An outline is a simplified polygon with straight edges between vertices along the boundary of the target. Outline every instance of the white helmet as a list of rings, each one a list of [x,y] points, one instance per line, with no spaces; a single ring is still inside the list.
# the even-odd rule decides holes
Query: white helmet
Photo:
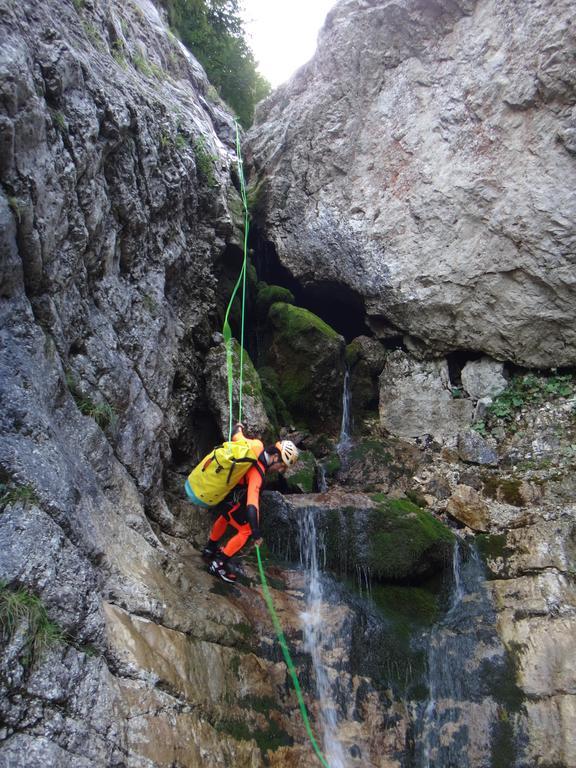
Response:
[[[299,451],[293,442],[289,440],[283,440],[276,443],[276,447],[279,450],[283,463],[288,466],[294,465],[298,459],[299,455]]]

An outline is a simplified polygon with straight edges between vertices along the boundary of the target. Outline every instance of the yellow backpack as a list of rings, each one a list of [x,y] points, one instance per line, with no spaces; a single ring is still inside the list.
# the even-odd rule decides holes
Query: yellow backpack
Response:
[[[185,484],[185,489],[188,496],[194,504],[204,507],[211,507],[216,505],[225,498],[252,466],[257,465],[258,459],[246,441],[239,440],[226,442],[218,446],[201,461],[190,473]]]

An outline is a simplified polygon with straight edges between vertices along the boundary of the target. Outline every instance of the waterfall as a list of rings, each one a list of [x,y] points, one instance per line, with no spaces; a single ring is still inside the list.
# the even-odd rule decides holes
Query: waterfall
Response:
[[[345,373],[343,386],[342,409],[342,416],[339,440],[336,447],[338,453],[342,461],[344,461],[352,445],[350,433],[351,429],[351,409],[350,405],[351,395],[349,379],[350,377],[348,367]]]
[[[337,738],[337,714],[332,694],[331,684],[323,660],[323,654],[331,648],[333,640],[329,633],[329,625],[322,613],[322,606],[326,606],[319,557],[325,555],[325,548],[317,533],[313,509],[305,508],[299,517],[300,552],[301,562],[307,571],[308,585],[306,600],[306,608],[302,615],[305,651],[310,653],[316,685],[316,691],[319,703],[319,716],[324,746],[324,754],[331,768],[346,768],[346,761],[343,749]]]
[[[318,476],[317,480],[318,486],[318,491],[321,493],[325,493],[328,489],[326,477],[326,470],[323,464],[319,463],[318,465]]]
[[[457,540],[453,550],[451,595],[448,609],[444,617],[433,629],[429,638],[427,654],[428,698],[416,728],[418,745],[416,765],[420,768],[467,768],[480,764],[471,756],[471,752],[490,753],[490,735],[497,709],[497,703],[484,692],[475,663],[478,658],[489,659],[495,675],[504,655],[504,649],[495,632],[493,611],[484,586],[484,569],[478,553],[473,548],[467,549]]]

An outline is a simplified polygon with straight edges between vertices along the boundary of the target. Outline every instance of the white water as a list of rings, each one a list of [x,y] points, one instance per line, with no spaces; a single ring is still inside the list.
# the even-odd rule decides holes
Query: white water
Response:
[[[322,606],[327,607],[324,599],[321,572],[319,564],[319,555],[324,561],[325,547],[318,537],[313,510],[304,509],[299,519],[300,549],[301,562],[307,571],[308,587],[306,598],[306,609],[301,616],[303,624],[304,642],[305,649],[311,656],[319,705],[319,724],[321,728],[324,755],[331,768],[346,768],[346,761],[344,751],[337,738],[337,714],[333,701],[331,684],[323,660],[323,654],[332,647],[332,639],[326,630],[329,626],[322,614]]]
[[[328,488],[326,477],[326,471],[324,466],[320,462],[318,465],[318,489],[320,493],[327,492]]]
[[[343,387],[342,410],[342,419],[339,439],[336,448],[341,460],[345,460],[347,454],[352,446],[352,442],[350,434],[351,428],[351,412],[350,403],[351,395],[349,383],[349,370],[346,368]]]
[[[419,768],[444,768],[458,764],[460,768],[468,768],[468,761],[456,747],[455,751],[448,745],[440,748],[439,735],[446,724],[452,721],[452,716],[446,709],[446,701],[461,702],[470,698],[468,689],[474,686],[474,681],[466,670],[466,662],[473,657],[477,641],[474,626],[477,618],[483,610],[482,600],[471,600],[472,596],[481,594],[484,575],[480,558],[475,550],[469,552],[466,566],[463,572],[461,543],[457,538],[453,551],[452,568],[452,590],[449,608],[443,620],[431,632],[428,648],[428,676],[429,698],[423,714],[421,726],[421,744]]]

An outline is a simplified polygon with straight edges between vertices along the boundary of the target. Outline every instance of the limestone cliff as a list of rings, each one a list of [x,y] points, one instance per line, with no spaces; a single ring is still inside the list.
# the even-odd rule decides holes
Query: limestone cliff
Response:
[[[572,365],[576,360],[574,270],[576,207],[576,144],[573,4],[567,0],[524,3],[492,0],[341,0],[328,16],[314,58],[260,106],[249,139],[257,198],[256,214],[264,239],[272,244],[282,265],[303,284],[312,302],[330,285],[334,299],[343,284],[361,298],[368,323],[381,338],[400,337],[418,355],[437,355],[456,350],[474,350],[527,366]],[[341,313],[359,311],[343,302]]]

